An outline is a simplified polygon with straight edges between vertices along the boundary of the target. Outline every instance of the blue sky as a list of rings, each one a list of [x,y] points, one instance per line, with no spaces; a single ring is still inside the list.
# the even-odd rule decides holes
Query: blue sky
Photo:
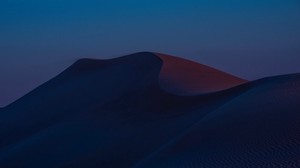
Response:
[[[154,0],[150,1],[136,0],[51,0],[0,0],[0,106],[7,104],[19,97],[56,75],[79,58],[85,57],[98,58],[110,58],[140,51],[153,51],[171,54],[189,59],[215,67],[241,77],[251,80],[267,76],[290,73],[300,72],[300,0],[294,0],[174,0],[170,1]]]

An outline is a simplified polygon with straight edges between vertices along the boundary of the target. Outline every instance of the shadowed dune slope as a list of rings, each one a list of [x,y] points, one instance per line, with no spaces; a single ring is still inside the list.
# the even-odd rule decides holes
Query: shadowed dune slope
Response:
[[[176,167],[187,168],[195,168],[202,167],[211,168],[228,167],[251,168],[263,167],[264,168],[296,168],[300,167],[300,87],[300,74],[294,74],[263,79],[253,82],[253,86],[248,90],[207,115],[190,128],[183,134],[174,139],[170,142],[162,145],[160,149],[140,162],[136,167],[141,168],[172,168]]]
[[[288,167],[299,166],[298,159],[299,153],[300,129],[299,125],[300,75],[291,75],[268,78],[243,84],[246,81],[217,70],[211,69],[201,65],[199,73],[189,76],[193,78],[199,75],[204,82],[210,82],[217,81],[202,76],[209,72],[221,78],[218,85],[211,87],[199,83],[199,87],[192,87],[177,79],[186,79],[181,76],[173,78],[175,83],[162,84],[162,80],[176,74],[181,59],[144,52],[108,60],[80,59],[60,74],[0,111],[0,137],[6,137],[0,139],[0,167],[6,168],[52,168],[83,167],[87,168],[174,167],[247,167]],[[182,60],[183,70],[190,64],[199,65]],[[190,94],[194,91],[200,95],[196,96],[180,96],[179,94]],[[190,69],[178,75],[185,75]]]

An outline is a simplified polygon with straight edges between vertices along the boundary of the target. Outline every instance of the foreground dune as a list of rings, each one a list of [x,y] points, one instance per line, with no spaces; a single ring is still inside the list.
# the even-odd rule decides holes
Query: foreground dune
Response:
[[[0,167],[51,168],[55,167],[64,168],[70,167],[101,168],[135,167],[140,168],[180,167],[185,168],[203,167],[207,168],[228,167],[250,168],[259,167],[280,167],[285,168],[300,167],[299,159],[300,153],[300,74],[296,74],[266,78],[253,82],[249,82],[209,67],[170,56],[144,52],[108,60],[83,59],[79,60],[56,77],[47,82],[8,106],[0,110],[0,137],[6,137],[0,139]],[[186,69],[191,66],[191,70]]]

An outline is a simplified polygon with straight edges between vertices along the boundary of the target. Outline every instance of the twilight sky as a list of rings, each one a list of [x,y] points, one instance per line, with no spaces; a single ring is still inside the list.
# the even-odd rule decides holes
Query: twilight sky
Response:
[[[17,0],[0,0],[0,107],[8,104],[56,75],[73,63],[76,59],[84,57],[97,58],[112,58],[140,51],[155,51],[175,55],[200,62],[250,80],[273,75],[300,72],[300,0],[147,0]]]

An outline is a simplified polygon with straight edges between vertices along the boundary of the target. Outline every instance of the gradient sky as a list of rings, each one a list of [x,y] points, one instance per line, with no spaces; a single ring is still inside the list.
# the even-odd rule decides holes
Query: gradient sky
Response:
[[[98,58],[112,58],[139,51],[152,51],[166,53],[190,59],[228,72],[241,77],[252,80],[268,76],[290,73],[300,72],[300,0],[294,0],[148,0],[53,0],[0,0],[0,107],[8,104],[56,75],[78,59],[83,57]]]

